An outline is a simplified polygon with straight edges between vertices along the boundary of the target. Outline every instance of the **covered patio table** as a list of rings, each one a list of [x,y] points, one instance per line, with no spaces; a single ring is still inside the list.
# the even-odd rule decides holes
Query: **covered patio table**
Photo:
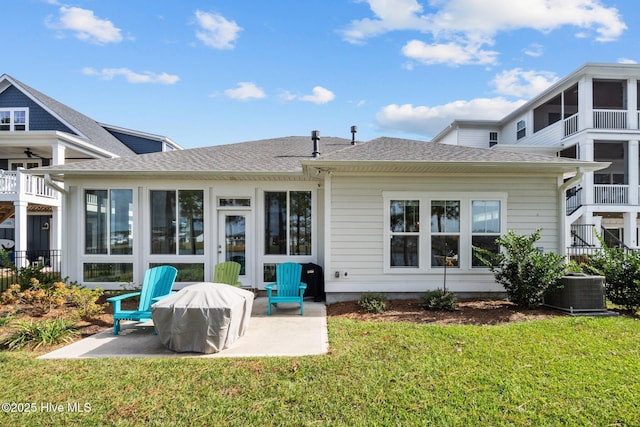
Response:
[[[231,346],[238,339],[243,336],[248,329],[253,305],[254,293],[225,284],[208,282],[200,282],[186,287],[152,305],[152,316],[155,327],[162,342],[169,349],[178,352],[216,353]]]

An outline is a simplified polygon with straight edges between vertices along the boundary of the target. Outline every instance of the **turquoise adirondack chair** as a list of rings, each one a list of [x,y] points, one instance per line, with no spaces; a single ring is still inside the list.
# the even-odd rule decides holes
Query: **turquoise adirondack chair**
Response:
[[[242,283],[238,279],[241,268],[241,264],[233,261],[228,261],[216,264],[214,271],[214,282],[227,284],[238,287],[242,286]]]
[[[146,270],[143,283],[140,292],[129,293],[113,297],[107,299],[108,302],[113,303],[114,315],[114,335],[118,335],[120,330],[120,320],[130,320],[147,321],[152,318],[151,305],[160,298],[170,294],[177,275],[177,269],[171,266],[159,266]],[[141,296],[137,310],[121,310],[121,301],[136,296]]]
[[[300,315],[304,315],[304,306],[303,297],[307,284],[301,281],[302,265],[295,263],[283,263],[276,266],[276,282],[265,285],[268,298],[268,309],[267,314],[271,316],[271,306],[273,305],[277,307],[277,303],[299,303],[300,307]],[[273,293],[274,287],[276,290],[276,294]]]

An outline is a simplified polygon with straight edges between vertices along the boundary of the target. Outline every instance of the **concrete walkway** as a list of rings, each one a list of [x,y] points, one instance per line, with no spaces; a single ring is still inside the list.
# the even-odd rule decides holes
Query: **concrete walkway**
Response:
[[[304,303],[304,316],[299,316],[299,305],[287,304],[279,304],[278,308],[274,308],[271,316],[267,316],[267,297],[257,297],[254,301],[251,319],[247,333],[241,337],[229,348],[214,354],[186,353],[176,353],[166,348],[161,342],[158,336],[153,334],[152,323],[123,322],[120,335],[114,337],[112,329],[97,334],[71,344],[39,357],[39,359],[61,359],[121,357],[197,357],[204,358],[227,357],[300,356],[326,354],[329,348],[326,318],[326,307],[324,303],[308,301]]]

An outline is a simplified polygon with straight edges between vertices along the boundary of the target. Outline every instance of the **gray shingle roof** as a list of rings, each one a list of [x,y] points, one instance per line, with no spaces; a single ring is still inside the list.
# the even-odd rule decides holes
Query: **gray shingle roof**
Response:
[[[124,172],[130,173],[173,172],[183,173],[194,172],[250,174],[263,173],[302,173],[301,161],[312,159],[313,144],[310,137],[292,136],[280,138],[261,140],[239,143],[139,155],[135,157],[95,160],[46,168],[51,172],[68,174],[87,173]],[[351,146],[349,139],[327,137],[320,140],[320,153],[327,154]]]
[[[320,158],[312,157],[313,145],[310,137],[293,136],[287,137],[158,153],[153,153],[131,157],[97,160],[38,169],[54,174],[76,175],[133,174],[153,175],[161,173],[166,176],[207,175],[227,176],[284,175],[302,175],[304,167],[344,165],[343,170],[360,171],[372,164],[394,166],[396,171],[411,171],[427,171],[426,167],[443,171],[460,172],[466,169],[488,171],[487,167],[517,168],[552,168],[557,172],[561,170],[575,170],[579,165],[597,169],[601,164],[537,154],[510,152],[386,137],[352,145],[349,139],[325,137],[320,140]]]
[[[74,128],[85,136],[78,136],[82,139],[86,138],[88,142],[97,147],[119,156],[130,156],[135,155],[135,153],[104,129],[99,123],[87,116],[63,104],[10,76],[7,76],[16,87],[26,93],[73,128]]]

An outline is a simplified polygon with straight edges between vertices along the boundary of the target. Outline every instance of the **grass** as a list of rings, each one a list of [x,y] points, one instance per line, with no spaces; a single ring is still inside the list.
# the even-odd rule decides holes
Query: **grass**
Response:
[[[359,426],[363,425],[514,426],[631,426],[640,424],[640,320],[628,318],[561,317],[547,320],[488,326],[444,326],[397,323],[360,322],[334,318],[328,318],[331,353],[325,356],[230,359],[126,359],[36,360],[33,352],[0,352],[0,397],[2,402],[35,403],[36,412],[1,414],[3,425],[243,425],[316,425]],[[63,412],[47,412],[47,403],[64,406]],[[83,413],[68,411],[67,403],[87,410]]]

